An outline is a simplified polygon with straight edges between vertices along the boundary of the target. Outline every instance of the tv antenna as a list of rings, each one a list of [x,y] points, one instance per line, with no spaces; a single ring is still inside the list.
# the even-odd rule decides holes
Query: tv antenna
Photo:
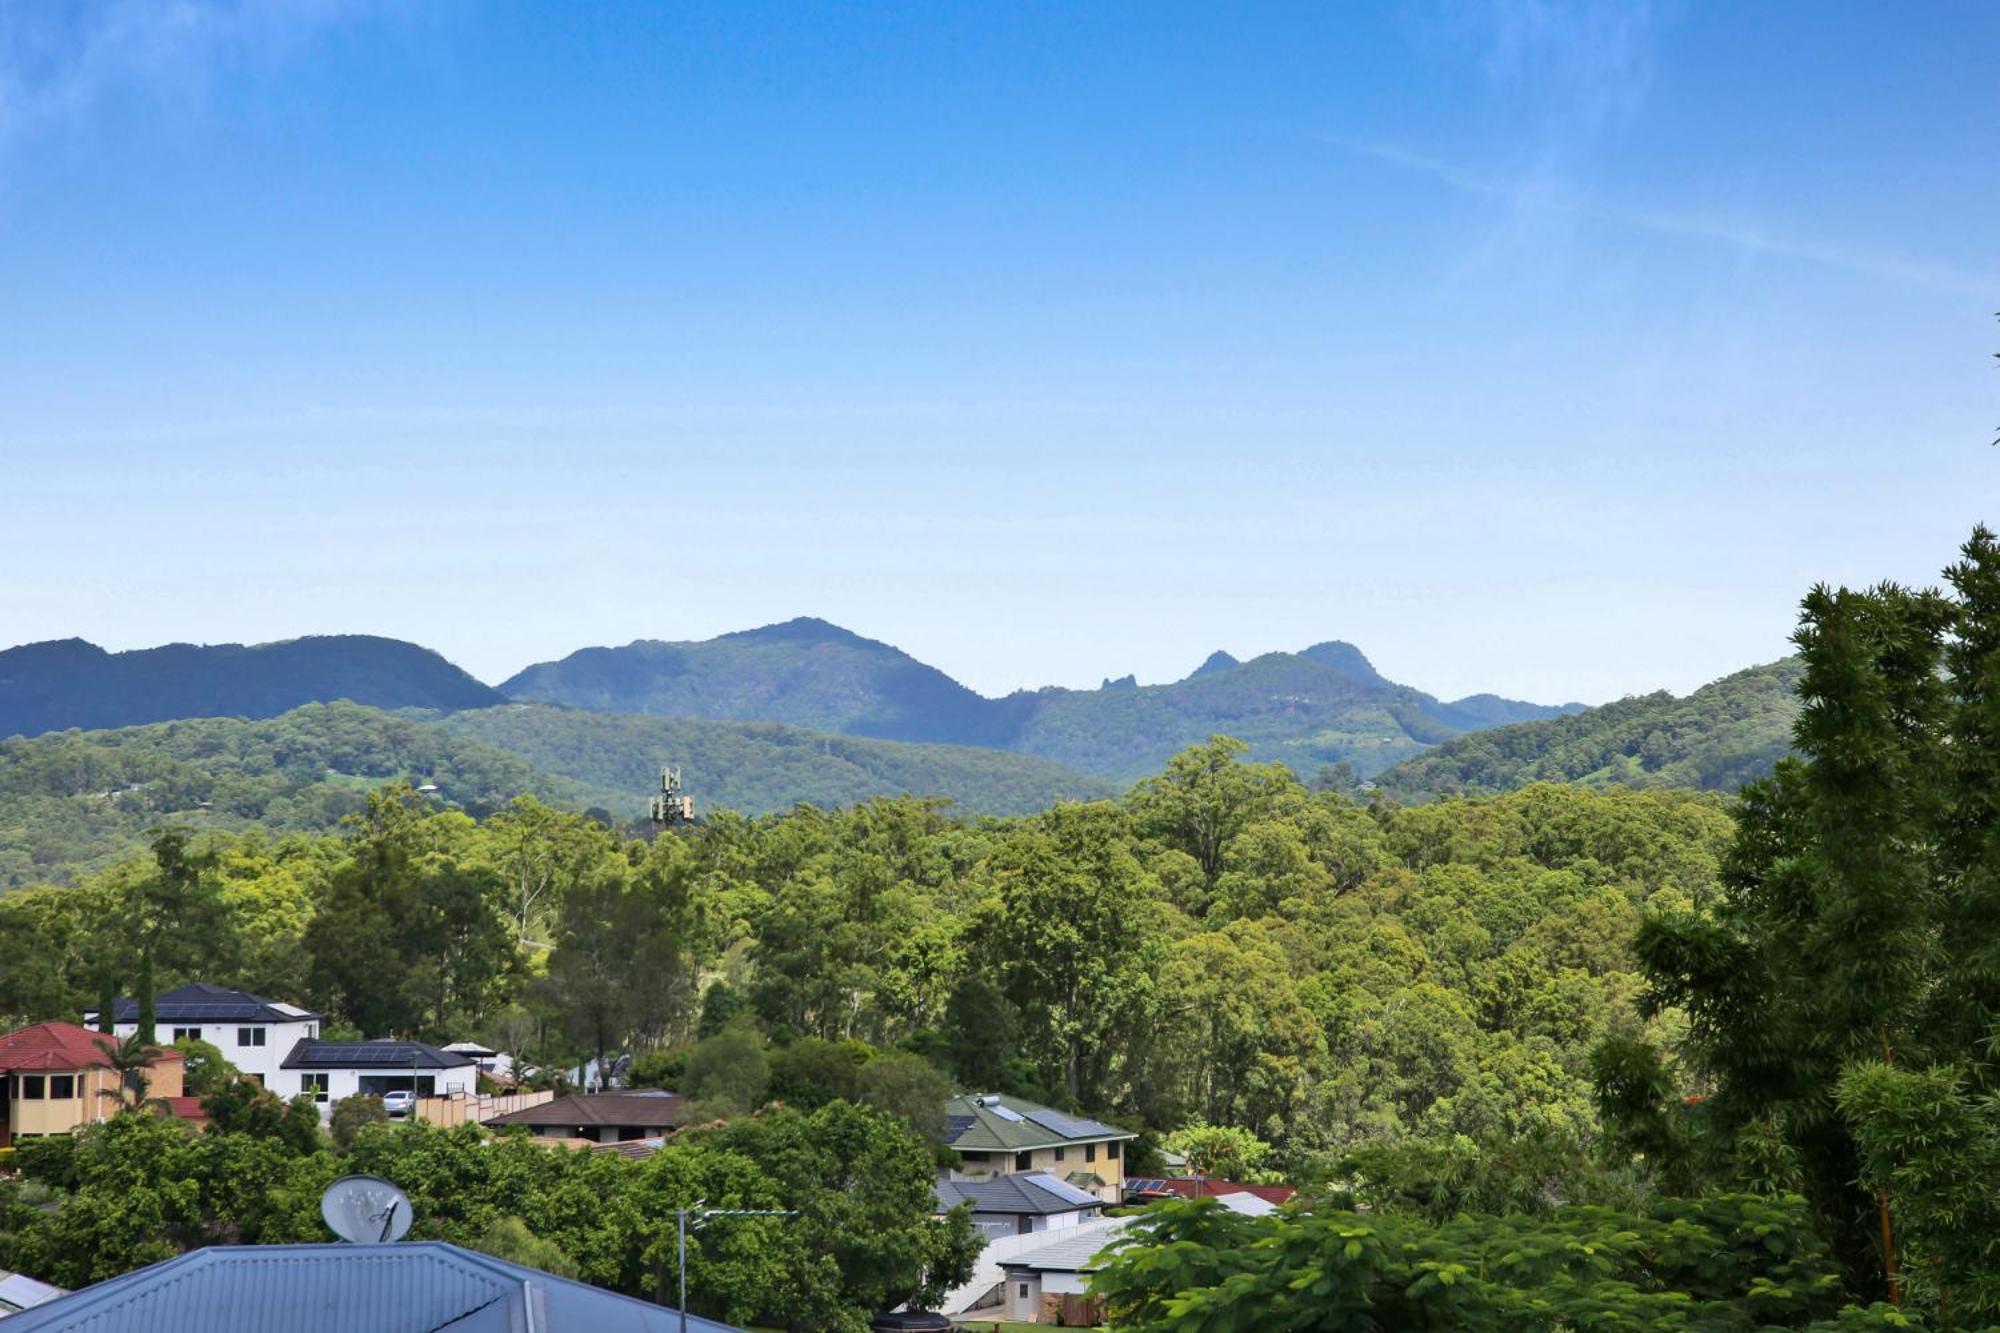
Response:
[[[651,820],[656,828],[668,828],[692,822],[694,817],[694,806],[692,798],[683,792],[680,767],[663,765],[659,792],[652,797],[649,810]]]
[[[322,1194],[320,1212],[328,1227],[344,1240],[353,1243],[390,1243],[404,1238],[411,1226],[411,1206],[407,1195],[393,1182],[371,1175],[349,1175],[332,1182]]]

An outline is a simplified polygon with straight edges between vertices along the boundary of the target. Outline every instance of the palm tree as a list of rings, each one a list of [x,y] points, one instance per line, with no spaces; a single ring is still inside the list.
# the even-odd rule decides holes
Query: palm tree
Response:
[[[141,1032],[117,1042],[99,1038],[95,1043],[104,1053],[110,1066],[119,1078],[119,1089],[104,1089],[101,1095],[118,1098],[123,1105],[142,1106],[149,1102],[150,1064],[154,1052]]]

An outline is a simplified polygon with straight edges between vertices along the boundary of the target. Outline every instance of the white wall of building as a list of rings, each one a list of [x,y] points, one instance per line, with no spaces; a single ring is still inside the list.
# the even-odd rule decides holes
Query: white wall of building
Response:
[[[378,1089],[385,1079],[393,1087],[409,1087],[413,1071],[375,1064],[363,1068],[357,1067],[282,1071],[275,1082],[266,1084],[287,1100],[303,1091],[312,1091],[326,1112],[343,1098]],[[416,1090],[420,1096],[444,1095],[452,1091],[469,1092],[476,1088],[477,1070],[475,1064],[467,1064],[446,1069],[422,1069],[415,1071]],[[315,1078],[325,1078],[324,1090],[314,1088]]]
[[[1009,1273],[1006,1278],[1006,1304],[1009,1319],[1018,1322],[1038,1322],[1041,1311],[1041,1283],[1039,1274]]]
[[[199,1034],[199,1039],[217,1047],[225,1059],[245,1074],[258,1078],[264,1086],[287,1098],[299,1091],[293,1071],[280,1071],[281,1063],[300,1039],[318,1036],[320,1024],[317,1019],[288,1022],[194,1022],[174,1023],[163,1020],[155,1023],[156,1039],[169,1045],[181,1030]],[[137,1023],[114,1024],[114,1035],[123,1040],[137,1034]]]
[[[1031,1230],[1038,1233],[1072,1228],[1095,1216],[1095,1212],[1087,1214],[1079,1209],[1066,1212],[1045,1215],[1031,1218]]]

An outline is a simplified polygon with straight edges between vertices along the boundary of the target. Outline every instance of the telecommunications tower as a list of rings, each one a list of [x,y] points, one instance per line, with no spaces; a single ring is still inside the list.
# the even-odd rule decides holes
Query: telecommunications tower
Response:
[[[684,794],[680,768],[671,766],[664,766],[661,773],[660,790],[651,798],[649,811],[651,820],[656,829],[667,829],[693,822],[694,806],[692,797]]]

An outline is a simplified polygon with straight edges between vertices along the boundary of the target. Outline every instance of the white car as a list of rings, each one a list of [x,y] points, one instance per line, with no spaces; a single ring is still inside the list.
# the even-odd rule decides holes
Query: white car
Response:
[[[415,1094],[408,1090],[393,1090],[383,1094],[381,1100],[385,1111],[394,1116],[407,1115],[414,1109]]]

